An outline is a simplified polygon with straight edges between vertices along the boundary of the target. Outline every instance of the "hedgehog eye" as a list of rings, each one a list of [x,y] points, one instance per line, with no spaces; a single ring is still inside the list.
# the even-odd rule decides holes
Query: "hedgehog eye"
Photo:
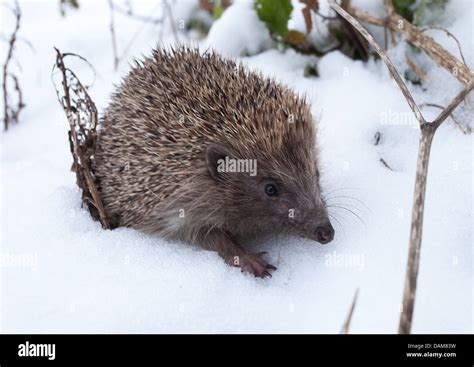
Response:
[[[275,186],[276,185],[271,184],[267,184],[265,187],[265,193],[269,196],[276,196],[277,194],[277,190]]]

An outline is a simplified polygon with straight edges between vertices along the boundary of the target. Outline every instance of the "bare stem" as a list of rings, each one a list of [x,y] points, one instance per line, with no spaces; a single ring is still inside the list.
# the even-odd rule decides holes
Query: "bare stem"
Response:
[[[329,4],[333,10],[349,22],[369,43],[381,58],[386,65],[396,82],[420,124],[426,123],[426,122],[417,105],[402,78],[393,64],[383,49],[357,20],[345,10],[338,5],[334,0],[329,0]]]
[[[460,61],[447,51],[430,37],[424,34],[424,30],[419,29],[404,18],[395,12],[391,0],[384,0],[384,4],[388,14],[386,19],[377,18],[368,13],[353,7],[348,2],[347,6],[342,6],[345,10],[360,21],[379,26],[388,27],[392,32],[400,34],[412,45],[423,50],[426,54],[440,66],[457,78],[462,83],[467,85],[473,77],[473,72],[464,63]],[[331,4],[335,4],[335,0],[329,0]],[[335,10],[333,5],[330,6]]]
[[[428,168],[432,141],[436,130],[473,89],[474,81],[471,70],[464,70],[465,65],[448,53],[430,38],[426,36],[402,17],[395,13],[391,0],[384,0],[384,4],[389,17],[389,24],[397,20],[399,30],[413,44],[423,49],[436,60],[440,57],[446,56],[446,60],[437,61],[439,65],[445,68],[449,65],[456,65],[457,70],[463,70],[463,76],[459,77],[458,73],[453,70],[453,74],[466,85],[449,104],[432,123],[427,122],[423,117],[420,110],[393,64],[385,52],[353,16],[343,9],[333,0],[329,0],[330,7],[348,21],[354,28],[358,30],[371,45],[385,63],[411,108],[420,124],[421,132],[417,164],[409,246],[409,251],[403,298],[403,311],[400,318],[399,333],[410,333],[411,329],[415,299],[421,248],[423,218]],[[345,0],[346,9],[350,9],[350,2]],[[363,17],[367,16],[354,11],[354,15]],[[414,34],[419,38],[413,40]],[[423,42],[430,44],[428,48]]]
[[[114,71],[117,71],[119,62],[117,47],[116,35],[115,30],[115,21],[114,10],[115,10],[113,1],[109,0],[108,3],[109,3],[110,17],[110,30],[112,41],[112,45],[114,61]]]
[[[17,1],[15,0],[15,6],[12,10],[15,17],[15,27],[9,39],[7,56],[3,66],[3,81],[2,85],[3,91],[4,113],[4,127],[5,131],[8,130],[9,124],[18,122],[19,114],[24,107],[21,89],[17,77],[9,72],[9,64],[13,57],[14,50],[18,32],[20,27],[21,15],[21,10]],[[9,102],[8,85],[8,79],[9,75],[13,79],[15,90],[18,96],[17,107],[12,107]]]
[[[69,133],[69,138],[71,151],[73,158],[73,168],[76,173],[77,183],[82,191],[82,199],[89,209],[93,217],[99,219],[104,229],[110,229],[111,227],[106,215],[94,178],[92,167],[92,161],[94,153],[96,140],[96,129],[98,118],[97,108],[87,92],[88,88],[83,85],[71,69],[66,67],[64,60],[65,56],[76,56],[83,60],[88,61],[83,58],[74,54],[62,53],[55,47],[56,55],[56,62],[53,68],[53,74],[56,69],[60,71],[62,78],[62,94],[55,84],[58,100],[63,108],[68,120],[70,128]]]
[[[420,257],[423,221],[424,206],[429,159],[433,137],[436,130],[433,126],[427,125],[423,125],[421,129],[415,184],[415,192],[413,202],[409,249],[403,299],[403,306],[400,319],[399,328],[399,333],[404,334],[409,334],[411,329],[416,291]]]
[[[341,330],[341,334],[348,334],[353,314],[357,301],[359,290],[359,288],[357,288],[354,295],[352,303],[345,321]]]

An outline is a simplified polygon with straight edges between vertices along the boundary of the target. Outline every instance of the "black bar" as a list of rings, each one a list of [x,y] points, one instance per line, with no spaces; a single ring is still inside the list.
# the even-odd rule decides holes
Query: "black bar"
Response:
[[[342,363],[349,365],[372,362],[380,364],[395,362],[401,366],[411,365],[448,366],[474,366],[474,335],[49,335],[0,335],[0,366],[47,365],[65,366],[73,363],[87,366],[99,363],[116,363],[121,366],[126,365],[167,365],[167,360],[176,363],[190,363],[194,365],[200,361],[209,361],[216,360],[222,363],[257,364],[259,360],[268,365],[275,359],[280,364],[287,360],[292,366],[301,364],[338,366]],[[23,355],[31,353],[44,354],[40,356]]]

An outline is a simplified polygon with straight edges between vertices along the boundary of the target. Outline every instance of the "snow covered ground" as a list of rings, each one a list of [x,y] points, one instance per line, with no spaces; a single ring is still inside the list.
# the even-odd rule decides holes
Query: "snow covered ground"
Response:
[[[95,67],[98,75],[91,93],[99,108],[105,107],[114,86],[129,67],[122,61],[119,71],[114,73],[107,1],[80,1],[81,9],[60,17],[57,1],[20,1],[23,13],[21,35],[33,43],[34,52],[20,42],[17,57],[22,65],[21,79],[27,105],[20,123],[1,135],[0,331],[29,333],[110,332],[290,332],[339,333],[357,287],[361,290],[353,317],[351,333],[393,333],[397,331],[406,262],[419,129],[400,91],[380,61],[363,64],[334,51],[319,60],[288,51],[275,51],[250,5],[239,1],[215,23],[203,47],[211,46],[230,56],[239,57],[248,66],[284,82],[311,98],[314,114],[319,120],[324,190],[330,195],[331,213],[337,217],[335,241],[325,246],[295,238],[268,238],[248,245],[268,252],[270,262],[279,268],[270,279],[256,279],[224,264],[217,255],[182,243],[171,243],[126,228],[105,232],[81,205],[80,193],[72,173],[65,116],[57,101],[50,76],[54,58],[53,46],[85,56]],[[473,173],[472,135],[465,135],[448,119],[435,136],[430,165],[422,251],[414,321],[414,333],[473,333],[473,219],[472,215]],[[159,40],[160,26],[142,23],[116,15],[119,54],[134,37],[127,60],[148,52]],[[469,1],[450,1],[443,17],[443,25],[460,39],[468,65],[473,69],[473,4]],[[461,86],[452,76],[420,58],[430,77],[424,88],[409,85],[417,101],[447,104]],[[187,20],[196,1],[186,0],[173,6],[175,21]],[[441,31],[429,33],[457,57],[457,47]],[[163,9],[150,1],[140,3],[136,10],[158,17]],[[2,5],[2,34],[9,34],[12,27],[12,16]],[[389,52],[399,68],[403,68],[404,43]],[[319,77],[304,77],[305,66],[318,61]],[[176,42],[168,23],[163,30],[163,44]],[[90,71],[79,63],[74,66],[84,81],[91,80]],[[465,108],[457,111],[458,119],[472,124],[472,114]],[[380,13],[381,5],[357,0],[356,5]],[[341,204],[354,211],[362,220],[337,207]],[[425,117],[434,118],[438,110],[424,109]],[[295,12],[294,25],[301,28],[302,18]],[[190,42],[189,35],[179,33],[180,42]],[[374,134],[381,132],[379,145],[374,145]],[[379,158],[383,158],[394,170],[386,169]],[[6,54],[2,43],[2,61]]]

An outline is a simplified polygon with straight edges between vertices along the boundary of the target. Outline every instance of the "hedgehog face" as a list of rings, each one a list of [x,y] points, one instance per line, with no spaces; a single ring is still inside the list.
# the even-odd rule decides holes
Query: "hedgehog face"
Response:
[[[271,226],[270,230],[277,230],[313,240],[325,244],[331,241],[334,236],[334,231],[328,218],[326,207],[319,193],[319,186],[317,177],[297,177],[290,179],[273,178],[264,174],[256,179],[256,183],[243,183],[247,190],[246,194],[253,199],[256,210],[254,220],[262,222],[263,227]]]
[[[240,233],[277,232],[283,232],[314,240],[323,244],[330,242],[334,236],[334,231],[328,218],[326,206],[320,195],[319,179],[317,169],[313,170],[314,174],[309,173],[293,165],[293,171],[290,175],[285,169],[285,175],[277,174],[283,169],[277,169],[270,163],[263,159],[237,158],[227,149],[219,145],[211,144],[206,151],[206,157],[207,167],[215,183],[216,197],[221,196],[226,204],[224,208],[229,228],[238,228]]]

